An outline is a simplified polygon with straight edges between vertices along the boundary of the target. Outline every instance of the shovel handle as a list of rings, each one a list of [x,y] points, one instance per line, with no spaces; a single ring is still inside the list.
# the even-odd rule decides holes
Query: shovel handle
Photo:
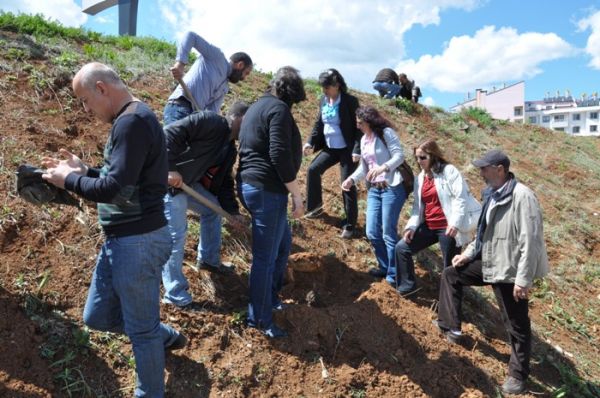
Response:
[[[189,89],[183,79],[177,79],[178,82],[182,88],[186,97],[191,103],[194,111],[198,111],[201,109],[200,108],[194,97],[192,95]]]

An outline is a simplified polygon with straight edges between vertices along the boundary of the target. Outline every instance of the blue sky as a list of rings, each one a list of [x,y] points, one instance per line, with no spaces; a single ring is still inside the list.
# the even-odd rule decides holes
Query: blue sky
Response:
[[[600,91],[600,2],[588,0],[404,0],[331,0],[327,2],[316,0],[290,1],[274,0],[201,2],[194,0],[139,0],[138,35],[158,37],[173,42],[187,30],[193,30],[223,50],[226,55],[239,50],[249,52],[259,69],[267,71],[288,64],[295,66],[307,77],[313,77],[326,68],[335,67],[343,74],[351,87],[373,93],[371,82],[379,68],[391,67],[414,78],[423,91],[423,102],[447,108],[465,99],[467,91],[473,92],[476,88],[489,89],[522,80],[526,82],[525,100],[542,99],[546,92],[563,94],[568,89],[575,97]],[[109,34],[118,34],[117,6],[93,17],[80,13],[81,0],[1,0],[0,9],[14,12],[41,13],[68,26],[79,26]]]

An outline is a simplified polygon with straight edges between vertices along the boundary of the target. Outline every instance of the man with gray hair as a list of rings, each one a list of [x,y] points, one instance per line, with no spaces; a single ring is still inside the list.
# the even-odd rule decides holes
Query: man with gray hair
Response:
[[[172,244],[164,212],[163,198],[167,190],[167,153],[163,131],[154,113],[144,104],[132,96],[117,74],[107,66],[99,63],[91,63],[82,67],[73,79],[73,92],[82,102],[85,110],[92,113],[101,121],[113,124],[104,151],[104,165],[98,169],[87,166],[75,155],[62,148],[59,153],[66,159],[46,158],[42,162],[47,169],[42,177],[50,183],[78,194],[88,200],[97,202],[99,220],[106,237],[98,255],[83,314],[84,322],[93,329],[127,334],[131,341],[136,365],[137,379],[135,397],[164,397],[164,377],[165,351],[184,348],[187,338],[169,326],[160,322],[160,306],[159,295],[161,270],[170,253]]]
[[[503,392],[509,394],[523,393],[530,370],[531,338],[531,327],[528,312],[528,298],[534,279],[546,276],[549,267],[543,235],[542,211],[535,195],[528,187],[517,181],[513,173],[509,171],[510,159],[501,151],[496,149],[488,152],[471,163],[480,169],[480,174],[488,186],[483,192],[483,206],[477,229],[476,239],[462,253],[452,258],[452,265],[442,272],[438,311],[438,319],[434,323],[452,344],[461,340],[461,307],[463,286],[491,285],[495,294],[505,327],[510,337],[511,353],[507,377],[502,387]]]

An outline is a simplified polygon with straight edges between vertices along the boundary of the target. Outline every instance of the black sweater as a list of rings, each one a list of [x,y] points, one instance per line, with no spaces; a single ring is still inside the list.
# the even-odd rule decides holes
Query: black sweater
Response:
[[[98,214],[101,225],[108,236],[125,236],[146,233],[166,225],[163,200],[167,190],[167,154],[164,136],[161,126],[153,112],[143,103],[135,101],[125,105],[114,121],[104,151],[104,164],[101,169],[90,168],[86,176],[70,173],[65,180],[65,188],[76,193],[89,200],[98,202]]]
[[[295,180],[296,176],[301,164],[302,152],[302,145],[300,133],[291,113],[289,106],[271,94],[265,94],[254,103],[248,110],[241,125],[240,140],[238,179],[244,182],[267,191],[287,194],[287,189],[284,184]]]

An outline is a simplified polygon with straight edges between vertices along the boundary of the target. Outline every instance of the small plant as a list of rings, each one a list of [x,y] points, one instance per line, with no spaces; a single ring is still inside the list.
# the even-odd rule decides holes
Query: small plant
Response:
[[[418,106],[413,102],[409,100],[402,98],[397,98],[395,101],[394,105],[399,109],[405,112],[410,115],[414,115],[418,113]]]
[[[492,127],[494,120],[491,116],[486,110],[480,108],[470,107],[461,110],[461,114],[466,118],[474,120],[482,127]]]
[[[233,312],[232,317],[229,321],[233,326],[243,326],[247,317],[247,310],[245,309],[241,309],[241,310]]]

